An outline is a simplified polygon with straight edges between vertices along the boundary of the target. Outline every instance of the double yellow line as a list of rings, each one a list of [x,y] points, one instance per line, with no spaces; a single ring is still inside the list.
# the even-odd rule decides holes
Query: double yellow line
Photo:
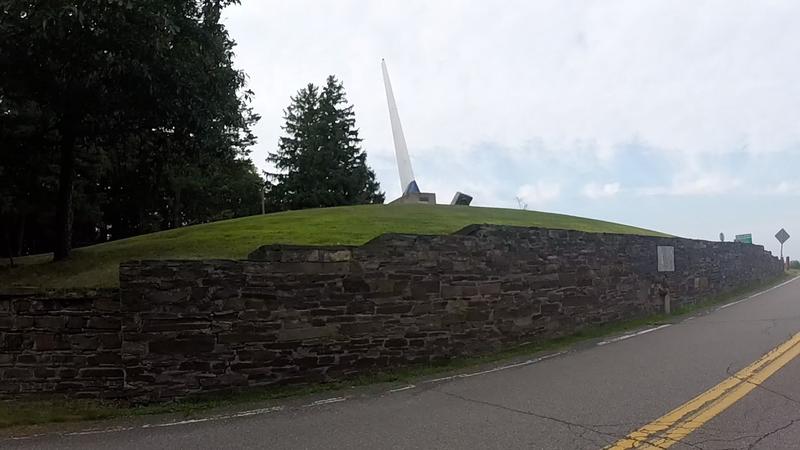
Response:
[[[769,352],[755,362],[719,384],[656,420],[631,433],[606,449],[617,450],[638,448],[645,449],[665,449],[677,443],[711,419],[721,413],[750,392],[785,365],[800,354],[800,332],[784,343]]]

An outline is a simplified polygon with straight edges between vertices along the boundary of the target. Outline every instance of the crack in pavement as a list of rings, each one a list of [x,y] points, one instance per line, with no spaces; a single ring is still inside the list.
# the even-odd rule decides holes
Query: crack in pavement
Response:
[[[622,435],[610,433],[603,431],[597,430],[589,426],[569,421],[555,417],[515,408],[496,403],[465,397],[461,395],[440,390],[436,390],[438,393],[467,402],[483,405],[511,412],[554,422],[566,426],[570,429],[574,427],[583,430],[584,432],[590,432],[614,439],[620,439]]]
[[[750,450],[754,449],[757,444],[761,442],[768,437],[774,435],[791,427],[799,421],[800,419],[793,419],[785,425],[777,428],[769,432],[764,434],[755,441],[748,446],[746,450]]]
[[[726,439],[719,438],[711,439],[706,439],[699,441],[695,441],[694,444],[699,446],[707,443],[716,442],[724,442],[728,443],[747,439],[758,438],[746,447],[730,447],[733,449],[745,448],[751,450],[762,441],[770,436],[781,432],[800,422],[800,417],[765,433],[742,435],[734,438]],[[749,379],[738,376],[732,371],[731,365],[725,370],[729,375],[736,378],[742,382],[752,385],[756,388],[765,391],[792,403],[800,405],[800,401],[784,393],[774,389],[769,388],[760,383],[755,383]],[[765,419],[759,418],[754,429],[758,430]],[[747,411],[744,412],[747,416]]]
[[[761,436],[758,434],[752,434],[748,435],[742,435],[737,437],[731,438],[712,438],[704,439],[697,441],[693,441],[693,445],[700,446],[710,443],[731,443],[742,440],[756,438]],[[728,447],[731,448],[739,448],[737,447]]]
[[[600,430],[597,428],[608,427],[633,426],[635,423],[605,424],[592,424],[588,425],[570,421],[556,417],[530,411],[515,408],[496,403],[471,398],[437,389],[435,392],[467,402],[495,408],[523,415],[530,416],[564,425],[571,431],[575,428],[581,429],[580,434],[575,434],[576,437],[588,440],[585,435],[590,432],[606,438],[610,438],[613,442],[621,439],[626,438],[627,434],[612,433]],[[683,444],[694,448],[703,449],[688,442],[680,441],[676,441],[671,444],[678,443]],[[655,446],[659,449],[665,447]],[[647,440],[643,440],[640,442],[647,442]]]
[[[769,325],[766,327],[762,329],[762,334],[764,334],[768,336],[771,336],[771,331],[778,326],[778,320],[776,319],[769,319]]]

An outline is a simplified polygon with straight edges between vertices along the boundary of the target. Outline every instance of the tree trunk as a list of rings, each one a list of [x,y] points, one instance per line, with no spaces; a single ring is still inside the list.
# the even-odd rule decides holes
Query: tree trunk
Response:
[[[16,251],[15,256],[22,256],[24,249],[24,244],[26,221],[26,214],[21,214],[17,223],[18,229],[16,240]]]
[[[13,253],[12,242],[11,233],[12,235],[11,229],[7,228],[4,233],[6,239],[5,240],[7,244],[7,249],[10,266],[12,267],[15,265],[13,257]]]
[[[68,125],[61,127],[59,187],[57,196],[56,213],[56,239],[54,251],[54,261],[64,260],[70,256],[72,245],[72,236],[73,214],[72,206],[75,171],[75,132],[72,126]]]
[[[171,228],[176,228],[180,227],[181,221],[180,219],[181,215],[180,211],[181,205],[181,187],[175,187],[173,196],[172,221]]]

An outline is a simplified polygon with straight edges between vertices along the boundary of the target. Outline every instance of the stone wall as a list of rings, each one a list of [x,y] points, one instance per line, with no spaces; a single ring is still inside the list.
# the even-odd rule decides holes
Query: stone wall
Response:
[[[115,291],[53,292],[40,293],[6,290],[0,293],[0,397],[51,392],[68,394],[74,397],[115,397],[121,395],[124,374],[121,362],[121,326],[119,297]]]
[[[525,342],[562,336],[590,324],[601,324],[660,311],[664,295],[669,294],[674,308],[739,287],[770,280],[784,272],[782,263],[758,245],[485,225],[473,226],[447,236],[384,235],[360,247],[265,246],[253,252],[246,261],[139,261],[120,265],[120,291],[42,292],[0,292],[0,398],[33,393],[62,393],[77,397],[126,398],[139,402],[169,399],[206,391],[281,383],[325,381],[379,369],[482,353]],[[658,272],[657,246],[673,246],[675,272]]]
[[[255,250],[247,261],[151,261],[123,263],[120,270],[123,325],[122,359],[126,374],[126,395],[138,400],[157,400],[217,389],[283,383],[329,380],[377,369],[483,353],[527,341],[563,336],[589,324],[601,324],[659,311],[668,292],[675,307],[739,287],[772,279],[784,272],[781,262],[757,245],[499,226],[470,226],[455,234],[443,236],[384,235],[360,247],[314,247],[268,246]],[[674,272],[658,272],[657,246],[674,246]]]

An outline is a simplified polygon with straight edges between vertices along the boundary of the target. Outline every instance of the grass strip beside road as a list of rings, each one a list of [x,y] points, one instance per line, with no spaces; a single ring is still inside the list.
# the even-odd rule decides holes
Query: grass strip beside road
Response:
[[[568,336],[541,342],[523,344],[494,353],[480,356],[457,358],[435,365],[416,365],[383,372],[373,373],[337,382],[307,385],[254,388],[239,392],[222,392],[200,395],[171,403],[140,406],[131,406],[121,402],[109,401],[66,399],[62,397],[45,396],[0,402],[0,429],[45,424],[133,417],[158,414],[176,414],[184,418],[192,418],[211,410],[232,407],[242,407],[333,391],[376,385],[385,385],[389,388],[417,382],[427,377],[439,377],[460,372],[466,369],[492,365],[501,361],[511,361],[575,347],[634,330],[680,321],[687,316],[777,285],[799,275],[800,271],[793,271],[768,282],[729,292],[723,295],[707,298],[702,302],[676,310],[673,315],[658,314],[616,323],[586,327]]]

